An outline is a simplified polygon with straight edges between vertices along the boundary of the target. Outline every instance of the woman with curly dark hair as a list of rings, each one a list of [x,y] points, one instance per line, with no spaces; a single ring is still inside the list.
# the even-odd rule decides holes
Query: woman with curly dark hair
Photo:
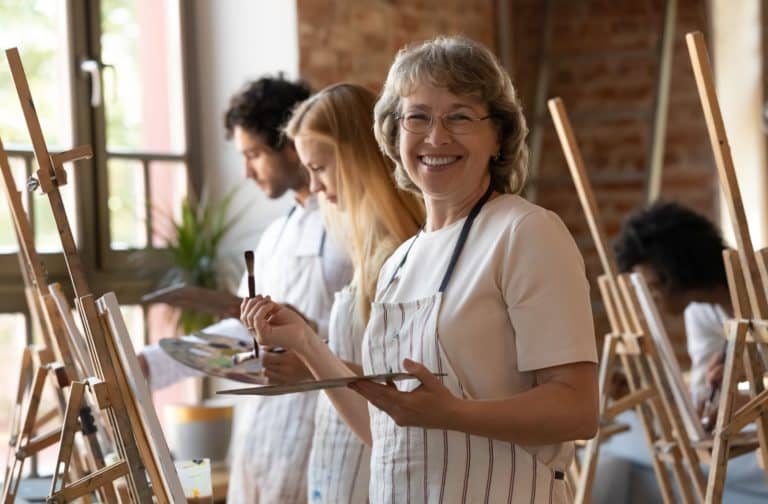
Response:
[[[700,404],[706,397],[709,387],[721,379],[723,346],[725,341],[722,323],[732,311],[722,252],[726,248],[716,226],[705,217],[677,203],[659,203],[636,211],[626,219],[614,244],[619,269],[623,272],[637,272],[643,275],[659,306],[671,314],[684,314],[688,352],[692,360],[691,377],[691,391],[695,404]]]

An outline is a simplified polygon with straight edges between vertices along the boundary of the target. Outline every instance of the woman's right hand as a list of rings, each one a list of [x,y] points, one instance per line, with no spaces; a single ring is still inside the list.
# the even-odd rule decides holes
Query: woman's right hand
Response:
[[[267,384],[272,385],[291,384],[313,379],[313,375],[298,355],[294,351],[290,350],[278,352],[273,352],[268,350],[261,354],[261,362],[264,369],[264,375],[267,379]]]
[[[242,322],[256,338],[259,345],[291,349],[302,355],[307,340],[307,335],[311,333],[311,329],[302,317],[295,311],[271,300],[269,296],[265,297],[258,295],[253,298],[243,300],[240,318]]]

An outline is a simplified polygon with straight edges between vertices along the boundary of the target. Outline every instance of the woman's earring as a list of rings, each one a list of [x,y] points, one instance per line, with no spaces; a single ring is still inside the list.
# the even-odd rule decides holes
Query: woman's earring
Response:
[[[492,158],[492,161],[495,162],[499,162],[502,156],[502,153],[500,149]]]

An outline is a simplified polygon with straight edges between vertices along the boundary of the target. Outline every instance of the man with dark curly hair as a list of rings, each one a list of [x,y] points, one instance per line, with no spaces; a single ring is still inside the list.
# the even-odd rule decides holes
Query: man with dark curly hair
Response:
[[[254,273],[256,292],[269,292],[276,301],[290,305],[317,327],[321,338],[327,337],[328,320],[334,293],[350,282],[352,270],[347,255],[326,236],[316,196],[310,194],[308,172],[301,164],[293,144],[283,134],[282,129],[296,105],[311,96],[305,84],[265,77],[249,83],[233,96],[224,117],[226,134],[243,158],[245,177],[254,181],[270,199],[276,199],[291,190],[296,202],[287,215],[276,220],[265,229],[255,250]],[[231,446],[232,457],[227,502],[231,504],[280,503],[307,502],[306,470],[313,436],[317,392],[270,397],[248,397],[237,404]],[[178,364],[155,345],[143,350],[144,369],[153,390],[162,388],[189,376],[199,376],[200,372]],[[286,383],[312,377],[294,353],[263,348],[259,355],[269,383]],[[236,318],[227,318],[205,329],[208,333],[224,335],[250,342],[253,338],[249,330]],[[241,297],[248,296],[245,275],[239,291]]]
[[[294,83],[282,79],[262,78],[248,84],[230,99],[229,107],[224,116],[224,123],[227,139],[233,140],[236,149],[243,157],[245,168],[245,177],[254,180],[269,198],[279,198],[288,190],[293,190],[299,203],[309,195],[308,178],[307,172],[300,163],[292,143],[286,140],[281,128],[289,119],[294,106],[309,97],[310,91],[306,84]]]
[[[637,272],[643,275],[659,307],[674,315],[684,314],[687,337],[687,348],[692,362],[691,373],[691,388],[694,404],[701,406],[711,386],[719,383],[722,376],[722,354],[725,342],[723,323],[732,310],[722,253],[725,247],[719,231],[710,220],[679,204],[670,202],[656,204],[636,211],[626,219],[613,245],[621,272]]]

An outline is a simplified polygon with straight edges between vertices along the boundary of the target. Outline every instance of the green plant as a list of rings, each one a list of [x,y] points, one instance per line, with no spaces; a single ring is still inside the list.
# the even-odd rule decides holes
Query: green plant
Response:
[[[217,274],[217,258],[222,240],[244,214],[244,209],[230,216],[230,208],[234,197],[240,186],[230,189],[219,202],[213,204],[205,191],[197,205],[187,197],[182,203],[179,221],[167,216],[171,224],[172,234],[166,237],[166,250],[172,266],[160,281],[161,287],[179,284],[193,285],[213,289],[217,289],[222,287]],[[215,322],[215,315],[183,309],[177,325],[187,334],[201,329]]]

